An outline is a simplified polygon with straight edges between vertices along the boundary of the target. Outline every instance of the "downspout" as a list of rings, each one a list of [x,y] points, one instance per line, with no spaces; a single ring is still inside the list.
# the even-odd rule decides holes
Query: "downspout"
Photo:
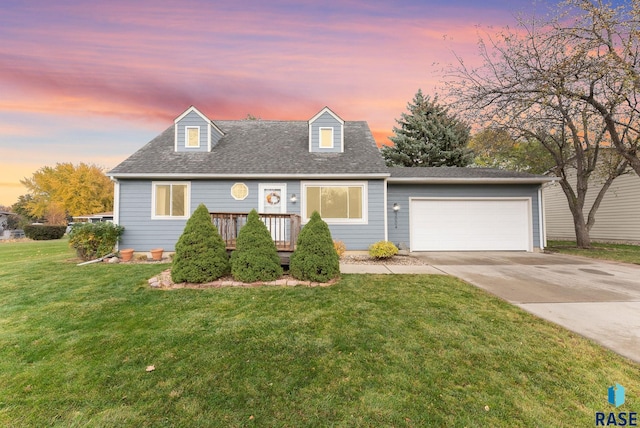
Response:
[[[383,202],[384,222],[384,240],[388,242],[388,214],[387,210],[388,206],[387,195],[387,183],[388,179],[386,178],[384,179],[383,192],[383,198],[384,204]]]
[[[539,221],[539,230],[540,250],[544,250],[547,244],[546,232],[545,221],[544,213],[545,213],[544,207],[543,186],[538,189]]]
[[[114,224],[119,225],[119,219],[120,215],[119,211],[120,207],[120,182],[112,176],[110,180],[114,182],[114,204],[113,208],[114,216]],[[119,242],[117,242],[115,248],[117,252],[119,249]]]

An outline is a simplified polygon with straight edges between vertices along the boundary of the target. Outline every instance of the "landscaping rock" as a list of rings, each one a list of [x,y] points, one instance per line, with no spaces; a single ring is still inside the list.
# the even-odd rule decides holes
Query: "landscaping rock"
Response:
[[[148,280],[148,283],[151,288],[168,289],[175,289],[188,288],[195,289],[210,288],[233,287],[248,287],[271,286],[306,286],[310,287],[323,286],[329,286],[334,284],[339,280],[337,279],[324,283],[297,280],[287,275],[285,275],[274,281],[246,283],[234,280],[232,277],[224,277],[211,282],[194,284],[190,283],[174,283],[171,278],[171,270],[167,269],[158,275]]]

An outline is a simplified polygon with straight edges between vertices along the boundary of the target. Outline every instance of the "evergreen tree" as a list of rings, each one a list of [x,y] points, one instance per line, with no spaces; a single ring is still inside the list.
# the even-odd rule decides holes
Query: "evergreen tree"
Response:
[[[238,235],[236,243],[236,250],[232,252],[231,259],[231,273],[236,280],[244,282],[267,281],[273,281],[280,277],[283,273],[277,249],[269,231],[265,225],[259,218],[257,211],[254,208],[249,214],[247,218],[247,222],[241,229]]]
[[[429,96],[424,96],[419,89],[412,102],[407,105],[408,113],[402,113],[401,119],[396,121],[400,127],[394,127],[393,131],[395,135],[389,138],[395,145],[383,147],[381,151],[387,166],[424,167],[435,166],[454,166],[465,167],[472,162],[473,156],[467,145],[469,140],[470,130],[469,126],[460,120],[454,115],[449,113],[449,109],[438,104],[437,95],[432,101]]]
[[[198,283],[209,282],[228,274],[230,269],[229,260],[224,243],[216,227],[212,222],[208,209],[204,204],[200,204],[187,222],[184,230],[177,243],[171,272],[172,280],[177,283],[183,282]]]
[[[293,277],[299,279],[320,282],[325,282],[338,276],[340,272],[339,267],[339,257],[335,248],[333,242],[328,225],[321,218],[317,211],[314,211],[309,222],[301,229],[297,242],[296,249],[290,257],[290,272]]]

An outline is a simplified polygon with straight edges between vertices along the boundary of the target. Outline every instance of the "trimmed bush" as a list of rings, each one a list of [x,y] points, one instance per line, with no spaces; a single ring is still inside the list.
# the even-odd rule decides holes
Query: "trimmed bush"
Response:
[[[187,222],[183,232],[176,245],[172,265],[171,275],[174,282],[179,283],[183,282],[198,283],[211,282],[229,273],[230,269],[229,260],[224,241],[219,234],[218,230],[212,222],[208,209],[204,204],[200,204]]]
[[[29,238],[35,240],[50,240],[59,239],[63,237],[66,230],[66,226],[42,225],[28,225],[24,227],[25,236]]]
[[[124,230],[124,227],[108,222],[101,222],[97,223],[82,223],[74,224],[69,234],[69,245],[76,250],[78,257],[85,261],[103,257],[113,252],[115,246]]]
[[[265,225],[259,218],[258,214],[254,208],[248,215],[247,222],[241,229],[238,235],[236,245],[236,250],[232,252],[231,259],[231,271],[233,276],[236,280],[244,282],[267,281],[271,281],[275,280],[281,276],[283,272],[277,250],[269,231]]]
[[[392,243],[388,241],[380,241],[373,244],[369,247],[369,255],[374,258],[379,259],[384,259],[392,257],[398,253],[398,248]]]
[[[302,229],[299,235],[296,249],[290,257],[290,274],[295,278],[302,280],[318,282],[326,282],[338,276],[340,272],[339,269],[339,257],[335,247],[327,224],[323,221],[318,213],[314,211],[309,221]]]

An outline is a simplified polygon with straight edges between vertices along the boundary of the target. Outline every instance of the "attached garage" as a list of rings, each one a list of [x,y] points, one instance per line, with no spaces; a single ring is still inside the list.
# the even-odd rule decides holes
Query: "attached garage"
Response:
[[[494,199],[490,198],[436,198],[432,199],[410,198],[410,248],[414,251],[532,251],[531,226],[531,199],[507,198]]]
[[[388,240],[400,247],[414,251],[532,251],[544,248],[544,226],[540,185],[551,180],[547,177],[517,172],[479,168],[421,168],[390,168],[391,175],[387,181],[387,196]]]

